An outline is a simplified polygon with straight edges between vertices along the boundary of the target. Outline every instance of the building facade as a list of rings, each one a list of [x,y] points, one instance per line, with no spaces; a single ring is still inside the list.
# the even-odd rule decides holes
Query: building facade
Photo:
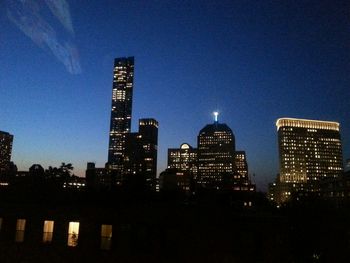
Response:
[[[138,133],[131,133],[127,134],[126,140],[125,151],[125,163],[124,161],[126,175],[141,174],[143,175],[148,183],[149,184],[153,185],[156,178],[157,168],[157,161],[158,139],[158,123],[155,119],[149,118],[139,119],[139,129]]]
[[[253,184],[252,183],[249,177],[247,160],[246,153],[245,151],[236,151],[235,154],[235,165],[236,171],[234,174],[234,190],[241,191],[255,191],[256,189],[255,185]]]
[[[11,157],[12,153],[13,135],[12,135],[7,132],[0,131],[0,173],[6,171],[10,168]]]
[[[194,178],[196,178],[197,174],[197,149],[192,147],[191,145],[187,143],[182,143],[184,144],[181,144],[180,148],[172,148],[168,149],[168,168],[173,169],[177,169],[183,172],[187,172],[189,174]]]
[[[282,202],[288,200],[289,196],[296,192],[315,193],[320,194],[320,184],[323,179],[336,178],[343,172],[343,165],[342,148],[339,123],[335,122],[288,118],[281,118],[276,121],[278,137],[280,171],[278,179],[275,184],[274,189],[281,189],[281,191],[277,191],[276,196],[277,202]]]
[[[248,167],[246,155],[245,151],[236,151],[235,156],[235,164],[237,173],[236,178],[243,181],[246,180],[248,180]]]
[[[122,177],[124,170],[125,147],[127,134],[131,131],[132,102],[133,92],[134,70],[134,57],[125,57],[121,58],[116,58],[114,62],[113,81],[112,96],[111,115],[110,126],[109,141],[108,164],[109,168],[116,170]]]
[[[235,138],[233,132],[226,124],[222,124],[215,120],[214,124],[209,124],[200,130],[198,137],[198,147],[197,151],[198,161],[198,168],[197,183],[200,187],[212,189],[219,189],[229,181],[233,180],[233,176],[236,170],[235,165]]]

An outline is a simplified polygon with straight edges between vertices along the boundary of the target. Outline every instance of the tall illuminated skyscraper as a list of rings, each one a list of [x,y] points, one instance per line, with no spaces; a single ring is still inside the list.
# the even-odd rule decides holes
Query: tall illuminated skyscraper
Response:
[[[112,169],[117,170],[119,174],[122,174],[124,170],[124,163],[126,139],[127,134],[131,132],[132,99],[133,91],[134,69],[134,57],[124,57],[122,58],[116,58],[114,62],[113,81],[112,98],[109,143],[108,163],[108,167]]]
[[[0,172],[6,171],[9,167],[10,163],[12,150],[13,136],[7,132],[0,131]]]
[[[291,195],[296,192],[311,192],[316,194],[321,192],[320,183],[323,179],[334,178],[338,177],[343,172],[343,163],[341,139],[339,129],[340,124],[336,122],[287,118],[279,118],[276,123],[278,134],[279,157],[280,163],[280,173],[275,184],[271,184],[272,194],[271,196],[278,204],[288,200]]]
[[[231,129],[225,124],[218,123],[217,114],[214,114],[215,120],[213,124],[208,124],[199,132],[198,139],[198,147],[197,151],[198,165],[198,172],[197,183],[205,188],[215,188],[217,189],[221,187],[226,179],[232,179],[236,169],[235,166],[235,138]]]
[[[288,183],[303,183],[317,181],[323,178],[336,177],[343,171],[342,147],[339,129],[339,123],[335,122],[308,120],[302,119],[282,118],[277,120],[276,124],[278,132],[278,137],[280,164],[280,181]]]

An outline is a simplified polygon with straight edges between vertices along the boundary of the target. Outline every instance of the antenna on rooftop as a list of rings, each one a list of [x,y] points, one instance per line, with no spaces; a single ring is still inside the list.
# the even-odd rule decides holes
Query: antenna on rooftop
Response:
[[[214,117],[214,122],[217,123],[218,122],[218,118],[219,112],[218,111],[214,111],[213,113]]]

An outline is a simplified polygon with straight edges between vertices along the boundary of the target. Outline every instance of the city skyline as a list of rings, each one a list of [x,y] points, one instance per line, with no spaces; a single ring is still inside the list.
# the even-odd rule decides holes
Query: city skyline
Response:
[[[349,10],[349,4],[329,1],[298,4],[288,1],[284,4],[231,2],[215,3],[189,3],[185,5],[160,3],[142,4],[123,3],[115,4],[94,1],[84,7],[81,15],[76,11],[82,7],[81,3],[70,3],[75,39],[80,51],[82,70],[81,75],[72,75],[59,63],[38,47],[7,19],[5,12],[1,13],[1,25],[4,30],[5,41],[1,45],[1,58],[0,88],[2,92],[0,109],[1,129],[14,135],[12,159],[21,170],[27,170],[34,163],[40,163],[43,167],[58,165],[63,161],[72,162],[78,175],[84,175],[87,161],[95,161],[98,167],[104,166],[107,159],[112,64],[115,57],[134,56],[136,63],[132,130],[136,130],[138,119],[148,116],[159,120],[158,174],[166,168],[167,149],[176,147],[184,141],[196,146],[196,135],[203,125],[212,121],[211,112],[217,109],[220,113],[220,120],[231,127],[238,143],[237,149],[244,149],[251,174],[256,174],[255,181],[260,189],[266,189],[266,184],[273,181],[279,169],[278,158],[277,135],[274,124],[278,118],[289,117],[335,121],[340,122],[342,135],[344,160],[350,158],[349,88],[350,29],[349,16],[342,10]]]

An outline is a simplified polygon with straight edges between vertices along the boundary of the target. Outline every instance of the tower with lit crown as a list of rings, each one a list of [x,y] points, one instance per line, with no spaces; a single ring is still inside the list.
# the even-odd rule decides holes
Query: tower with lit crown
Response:
[[[198,161],[197,182],[201,187],[217,189],[221,187],[225,184],[225,180],[227,179],[231,180],[235,171],[235,138],[233,132],[226,124],[222,124],[218,122],[218,112],[214,112],[214,123],[206,125],[203,129],[200,130],[198,137],[198,144],[197,155]]]
[[[313,194],[318,195],[321,190],[321,184],[324,179],[337,178],[343,171],[343,163],[341,139],[339,130],[341,126],[337,122],[313,120],[289,118],[279,118],[276,123],[278,135],[279,158],[280,164],[280,173],[275,183],[270,185],[269,194],[270,200],[282,203],[290,199],[291,195],[296,194],[308,195]]]

